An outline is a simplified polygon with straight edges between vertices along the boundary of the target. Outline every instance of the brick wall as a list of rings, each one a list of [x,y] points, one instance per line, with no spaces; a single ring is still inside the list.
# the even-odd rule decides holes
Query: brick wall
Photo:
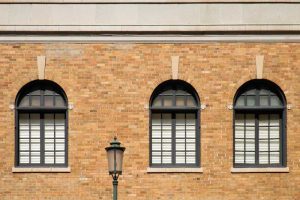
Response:
[[[107,173],[107,162],[105,149],[115,134],[126,148],[124,166],[124,174],[120,177],[119,188],[119,199],[164,200],[231,200],[235,199],[294,200],[300,199],[300,124],[299,100],[300,96],[300,45],[295,43],[225,43],[179,44],[74,44],[0,44],[0,200],[19,199],[67,200],[90,199],[111,199],[112,189],[111,178]],[[292,109],[287,111],[287,164],[290,169],[290,173],[231,173],[233,137],[232,130],[232,111],[226,107],[232,102],[236,90],[245,82],[255,77],[255,55],[264,55],[264,77],[278,84],[286,94],[288,104],[292,104]],[[29,81],[37,79],[38,75],[36,60],[37,55],[46,55],[46,79],[53,80],[63,87],[70,102],[74,104],[74,109],[69,111],[69,163],[72,173],[11,173],[14,162],[14,113],[8,106],[14,102],[18,90]],[[171,58],[174,54],[179,56],[179,78],[192,84],[198,92],[202,104],[206,104],[207,108],[201,111],[201,164],[204,173],[168,173],[153,174],[147,173],[149,154],[149,113],[147,108],[151,93],[158,84],[171,78]]]

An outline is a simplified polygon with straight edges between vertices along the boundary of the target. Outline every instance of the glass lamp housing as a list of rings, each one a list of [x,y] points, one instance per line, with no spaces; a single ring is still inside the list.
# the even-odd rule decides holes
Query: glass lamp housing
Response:
[[[120,145],[121,143],[117,140],[116,136],[113,141],[110,144],[110,146],[105,148],[107,152],[108,166],[109,174],[116,174],[121,175],[122,173],[123,155],[124,155],[125,147],[121,147]]]

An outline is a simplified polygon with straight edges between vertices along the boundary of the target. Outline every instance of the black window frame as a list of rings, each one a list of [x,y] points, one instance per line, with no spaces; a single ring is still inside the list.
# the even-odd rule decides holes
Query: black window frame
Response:
[[[56,83],[52,81],[48,80],[35,80],[28,83],[20,89],[17,95],[15,102],[15,167],[23,168],[32,167],[36,167],[40,168],[47,167],[68,167],[68,100],[66,94],[62,88]],[[41,133],[40,140],[41,145],[40,154],[40,158],[43,163],[33,163],[23,164],[25,163],[20,164],[19,159],[19,153],[20,155],[19,146],[19,114],[40,114],[40,135]],[[44,116],[46,114],[64,114],[65,116],[65,163],[53,164],[45,164],[45,150],[44,152],[45,144]],[[44,90],[49,90],[59,94],[55,96],[61,96],[65,102],[65,106],[56,107],[44,106]],[[41,106],[19,106],[20,102],[21,102],[22,98],[31,92],[35,91],[40,90],[42,91],[40,97]],[[55,97],[53,101],[55,102]]]
[[[181,80],[169,80],[162,83],[156,87],[151,96],[149,106],[149,166],[153,168],[196,168],[200,167],[201,163],[200,131],[201,127],[200,121],[200,99],[196,91],[193,86],[186,82]],[[196,133],[195,142],[196,147],[195,154],[196,152],[195,159],[195,164],[176,164],[175,161],[176,152],[175,145],[175,129],[176,121],[175,123],[176,114],[182,114],[184,113],[188,114],[193,113],[195,114],[195,135]],[[172,154],[172,164],[153,164],[152,161],[152,114],[171,114],[172,124],[171,134],[172,134],[171,138],[172,142],[171,146],[172,146],[171,150]],[[173,90],[173,97],[172,101],[174,106],[175,104],[176,96],[175,91],[182,90],[186,92],[194,98],[196,106],[190,106],[192,107],[185,106],[181,106],[177,107],[173,106],[167,107],[153,107],[152,105],[155,98],[167,90]],[[185,104],[187,104],[187,100],[185,98]]]
[[[233,106],[233,161],[233,168],[266,168],[271,167],[278,168],[287,167],[287,147],[286,132],[287,116],[286,98],[284,93],[278,85],[271,81],[264,79],[253,79],[243,84],[237,91],[234,97]],[[279,114],[279,146],[280,164],[259,164],[259,119],[259,115],[270,115],[273,114]],[[255,164],[235,163],[235,143],[236,139],[235,134],[235,128],[236,114],[254,114],[255,118]],[[258,105],[260,96],[259,91],[263,89],[273,93],[281,100],[282,106],[271,106],[270,99],[270,95],[268,95],[268,106],[262,106]],[[239,97],[243,94],[250,90],[255,90],[255,106],[247,106],[245,102],[245,106],[237,106],[236,103]],[[246,98],[244,100],[246,103]]]

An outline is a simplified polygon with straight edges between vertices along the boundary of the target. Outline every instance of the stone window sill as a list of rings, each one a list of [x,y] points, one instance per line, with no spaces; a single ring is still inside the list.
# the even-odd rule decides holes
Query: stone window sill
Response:
[[[147,169],[147,173],[203,173],[203,168],[154,168],[148,167]]]
[[[50,168],[52,167],[46,168],[46,167],[44,168],[40,167],[42,168],[31,167],[33,168],[25,167],[27,168],[17,167],[13,167],[12,170],[13,173],[69,173],[71,172],[71,168],[70,167],[66,167],[54,168],[56,167]]]
[[[283,168],[231,168],[231,173],[289,173],[289,168],[287,167]]]

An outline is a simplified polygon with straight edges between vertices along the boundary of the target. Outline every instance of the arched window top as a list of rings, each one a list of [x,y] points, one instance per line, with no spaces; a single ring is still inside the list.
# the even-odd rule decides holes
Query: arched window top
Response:
[[[54,82],[47,80],[36,80],[29,83],[22,87],[17,96],[16,101],[16,107],[19,108],[67,108],[67,98],[65,93],[61,87],[59,85]]]
[[[280,88],[274,83],[270,81],[266,80],[251,80],[242,85],[238,90],[235,96],[234,101],[234,107],[237,108],[249,108],[251,107],[256,108],[254,107],[261,108],[272,108],[285,107],[285,98],[284,94]]]
[[[197,93],[193,87],[191,85],[184,81],[180,80],[169,80],[160,84],[154,91],[151,97],[150,103],[150,107],[153,108],[198,108],[199,104],[199,98]]]

